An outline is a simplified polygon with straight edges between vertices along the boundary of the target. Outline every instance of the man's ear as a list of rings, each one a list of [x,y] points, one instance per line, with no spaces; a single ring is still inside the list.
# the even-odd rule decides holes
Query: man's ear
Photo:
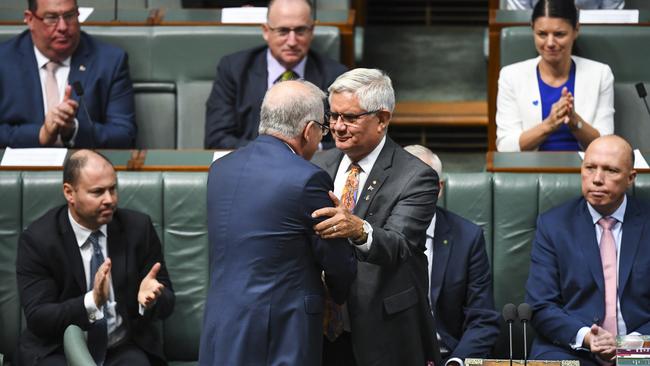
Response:
[[[64,183],[63,186],[63,191],[64,197],[68,203],[74,203],[74,199],[73,194],[74,188],[68,183]]]
[[[380,111],[376,113],[376,115],[379,120],[379,126],[382,130],[387,128],[391,118],[391,112],[383,110]]]
[[[310,133],[313,123],[312,121],[308,122],[307,122],[302,132],[302,134],[303,140],[307,142],[308,143],[312,139],[312,135],[311,137]]]
[[[270,30],[267,24],[261,24],[262,29],[263,33],[263,37],[266,43],[267,41],[268,43],[268,38]]]

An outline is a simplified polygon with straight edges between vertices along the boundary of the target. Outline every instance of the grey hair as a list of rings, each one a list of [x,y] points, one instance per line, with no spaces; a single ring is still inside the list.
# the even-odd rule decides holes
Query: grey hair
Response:
[[[437,172],[439,177],[442,177],[442,163],[439,157],[429,149],[421,145],[410,145],[403,148],[406,149],[405,150],[415,156],[422,160],[426,163],[431,162],[430,166]]]
[[[386,110],[392,113],[395,105],[395,95],[391,80],[386,73],[378,69],[356,68],[345,73],[339,76],[329,88],[330,98],[331,105],[331,95],[335,93],[340,93],[349,92],[354,94],[357,98],[359,102],[359,106],[366,111]]]
[[[326,96],[325,93],[313,84],[304,80],[289,81],[293,83],[299,82],[305,88],[298,88],[288,89],[282,94],[276,89],[285,87],[282,85],[289,82],[281,82],[274,85],[265,95],[261,108],[259,129],[258,131],[260,135],[266,135],[279,134],[288,138],[292,138],[300,135],[308,122],[313,120],[323,123],[324,119],[324,106],[323,102]]]

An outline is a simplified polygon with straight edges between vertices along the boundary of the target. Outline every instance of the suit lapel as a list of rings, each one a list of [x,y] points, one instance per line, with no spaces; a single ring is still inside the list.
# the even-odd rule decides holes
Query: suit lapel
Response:
[[[112,264],[111,272],[111,276],[116,299],[119,303],[118,299],[124,299],[126,295],[119,292],[127,289],[127,273],[126,253],[127,239],[124,234],[119,223],[114,216],[113,221],[107,225],[107,251]]]
[[[58,214],[59,227],[61,228],[61,234],[63,241],[63,246],[67,257],[71,259],[70,263],[73,267],[71,271],[75,280],[75,281],[83,293],[87,292],[89,287],[88,281],[85,277],[85,272],[83,262],[77,240],[69,220],[67,207],[63,207]]]
[[[71,60],[70,71],[68,78],[68,82],[71,86],[75,82],[80,82],[84,90],[88,90],[86,80],[87,76],[90,72],[93,61],[92,51],[85,34],[82,34],[79,46],[73,55]],[[78,100],[78,96],[73,91],[73,96],[75,100]]]
[[[252,92],[253,101],[254,100],[258,101],[256,105],[260,106],[261,105],[265,94],[268,88],[268,69],[266,57],[268,48],[265,48],[263,52],[259,52],[253,64],[252,62],[249,79],[249,88]]]
[[[332,155],[334,157],[324,162],[324,166],[321,168],[326,171],[332,179],[334,181],[336,178],[337,171],[341,161],[343,157],[343,152],[337,149],[337,153]]]
[[[577,218],[574,230],[579,241],[581,250],[596,283],[600,291],[604,294],[604,277],[599,247],[596,237],[595,230],[591,216],[588,210],[586,201],[583,198],[577,208],[576,216]]]
[[[628,279],[640,244],[642,233],[644,229],[645,223],[634,201],[628,198],[626,212],[624,218],[623,229],[619,257],[618,287],[620,293],[624,290]]]
[[[389,178],[391,169],[393,157],[395,150],[395,144],[387,136],[385,144],[376,161],[365,183],[365,187],[361,192],[355,207],[354,212],[357,216],[362,218],[366,216],[367,211],[370,205],[379,191],[384,182]]]
[[[443,282],[444,276],[452,248],[453,242],[453,236],[449,221],[447,220],[446,213],[438,208],[436,216],[436,222],[434,234],[433,267],[431,278],[431,297],[432,307],[435,307]]]
[[[30,90],[38,90],[42,93],[28,93],[32,98],[29,104],[35,107],[39,113],[37,117],[39,121],[43,121],[45,116],[43,95],[38,66],[34,52],[34,46],[31,40],[31,37],[28,32],[24,39],[21,43],[19,51],[22,60],[19,67],[23,68],[21,74],[26,76],[25,85]]]
[[[324,85],[325,81],[323,80],[323,76],[317,64],[316,58],[311,51],[309,52],[305,67],[305,75],[302,75],[302,78],[309,81],[313,83],[321,88],[326,88],[330,85]]]

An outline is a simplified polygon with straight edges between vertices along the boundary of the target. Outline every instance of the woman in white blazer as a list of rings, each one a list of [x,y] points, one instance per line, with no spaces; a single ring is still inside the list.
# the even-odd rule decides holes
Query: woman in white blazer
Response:
[[[577,10],[571,1],[561,0],[540,0],[533,10],[532,23],[535,45],[539,54],[537,58],[527,60],[504,67],[500,72],[497,102],[497,151],[564,150],[582,150],[597,137],[613,133],[614,127],[613,75],[608,65],[571,55],[574,42],[578,35]]]

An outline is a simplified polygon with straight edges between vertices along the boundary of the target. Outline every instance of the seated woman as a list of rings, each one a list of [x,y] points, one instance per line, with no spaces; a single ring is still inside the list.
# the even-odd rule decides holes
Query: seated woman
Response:
[[[625,0],[575,0],[576,6],[581,9],[622,9],[625,4]],[[517,10],[532,9],[538,0],[507,0],[506,8],[509,10]]]
[[[565,151],[585,149],[591,141],[602,135],[612,134],[614,129],[613,75],[608,65],[571,55],[574,43],[578,35],[577,10],[572,1],[562,0],[540,0],[533,9],[532,24],[535,44],[539,57],[503,67],[499,75],[496,120],[497,126],[497,150],[502,151],[558,150]]]

